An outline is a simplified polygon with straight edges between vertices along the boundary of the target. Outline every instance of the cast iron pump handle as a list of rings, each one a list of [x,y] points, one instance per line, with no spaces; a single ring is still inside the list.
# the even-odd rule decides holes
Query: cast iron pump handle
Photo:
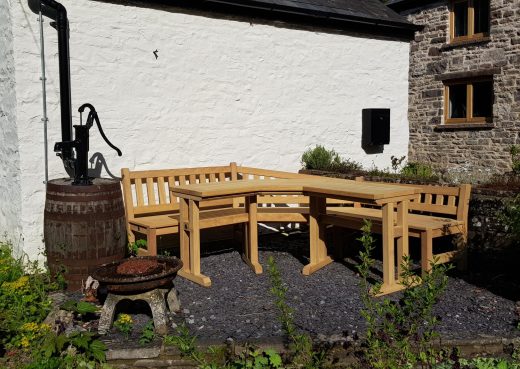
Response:
[[[95,109],[91,104],[87,103],[84,103],[78,110],[80,114],[82,114],[85,108],[89,108],[90,110],[87,120],[86,126],[87,124],[89,130],[93,124],[93,120],[95,120],[96,124],[101,135],[107,144],[117,152],[118,156],[122,156],[122,153],[119,148],[118,148],[110,142],[104,133],[97,113]]]

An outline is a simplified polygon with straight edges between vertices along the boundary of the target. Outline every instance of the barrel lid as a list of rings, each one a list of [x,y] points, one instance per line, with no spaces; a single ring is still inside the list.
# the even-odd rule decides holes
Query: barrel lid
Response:
[[[120,189],[120,179],[98,178],[92,178],[93,185],[72,185],[73,179],[69,178],[60,178],[58,179],[54,179],[47,182],[47,190],[53,191],[57,191],[75,193],[79,192],[86,193],[93,193],[110,190],[114,188]]]

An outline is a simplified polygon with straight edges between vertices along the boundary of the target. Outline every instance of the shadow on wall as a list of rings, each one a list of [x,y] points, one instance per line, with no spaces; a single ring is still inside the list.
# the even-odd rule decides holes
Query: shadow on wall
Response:
[[[108,177],[113,179],[120,180],[121,178],[113,174],[108,167],[106,160],[102,153],[96,151],[89,160],[90,166],[88,173],[89,177],[96,178],[100,178],[103,167]]]

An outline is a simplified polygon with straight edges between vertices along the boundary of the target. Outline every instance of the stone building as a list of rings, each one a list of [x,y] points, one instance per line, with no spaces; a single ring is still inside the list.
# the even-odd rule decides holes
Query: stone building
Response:
[[[511,169],[510,146],[520,143],[520,0],[395,0],[388,6],[405,16],[413,23],[425,27],[416,33],[415,38],[411,43],[409,82],[409,117],[410,131],[409,160],[430,163],[436,167],[446,169],[461,179],[468,180],[478,180],[495,173],[504,173]]]
[[[118,176],[121,168],[146,169],[229,164],[233,160],[245,165],[292,171],[299,169],[301,154],[310,147],[320,143],[368,166],[388,167],[392,156],[406,155],[408,143],[408,88],[409,42],[418,28],[377,0],[342,0],[335,4],[327,0],[182,0],[130,1],[59,0],[67,9],[70,27],[70,57],[73,123],[79,124],[78,106],[88,102],[95,106],[108,138],[124,152],[121,158],[103,142],[97,129],[91,129],[90,151],[93,176]],[[6,234],[16,247],[34,258],[43,247],[43,211],[45,196],[39,23],[25,1],[0,0],[0,239]],[[61,141],[57,41],[56,32],[45,18],[44,26],[49,126],[49,179],[66,176],[62,163],[53,153],[54,142]],[[376,152],[364,152],[361,142],[362,112],[366,108],[391,108],[390,144]]]

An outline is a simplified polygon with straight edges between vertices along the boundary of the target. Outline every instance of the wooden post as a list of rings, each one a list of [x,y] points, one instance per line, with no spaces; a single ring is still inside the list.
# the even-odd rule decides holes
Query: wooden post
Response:
[[[189,243],[190,253],[190,264],[191,272],[195,275],[200,275],[201,270],[200,269],[200,213],[199,202],[194,200],[189,199],[189,227],[190,239]]]
[[[393,217],[394,213],[394,203],[387,203],[382,206],[382,227],[383,249],[383,285],[380,291],[383,293],[394,288],[395,283],[394,238],[394,221]]]
[[[245,247],[244,255],[244,259],[247,264],[251,267],[256,274],[261,274],[263,270],[261,265],[259,264],[258,251],[258,236],[257,213],[257,209],[258,205],[257,200],[257,195],[253,195],[249,196],[246,196],[245,201],[246,201],[245,206],[248,213],[248,218]]]
[[[303,268],[302,273],[305,275],[309,275],[318,270],[324,266],[329,264],[333,261],[331,257],[327,256],[327,250],[325,242],[325,225],[320,223],[319,220],[320,214],[324,214],[326,210],[326,199],[321,197],[311,195],[309,198],[309,222],[310,244],[310,262]]]
[[[397,264],[398,278],[400,278],[402,271],[402,265],[404,262],[404,257],[409,255],[408,218],[408,200],[404,200],[399,202],[397,206],[397,226],[401,228],[401,234],[397,241]]]
[[[183,267],[182,269],[184,272],[191,273],[190,259],[190,236],[188,228],[189,227],[188,218],[188,201],[183,198],[179,198],[179,212],[180,218],[179,225],[180,247],[180,257],[183,263]]]

